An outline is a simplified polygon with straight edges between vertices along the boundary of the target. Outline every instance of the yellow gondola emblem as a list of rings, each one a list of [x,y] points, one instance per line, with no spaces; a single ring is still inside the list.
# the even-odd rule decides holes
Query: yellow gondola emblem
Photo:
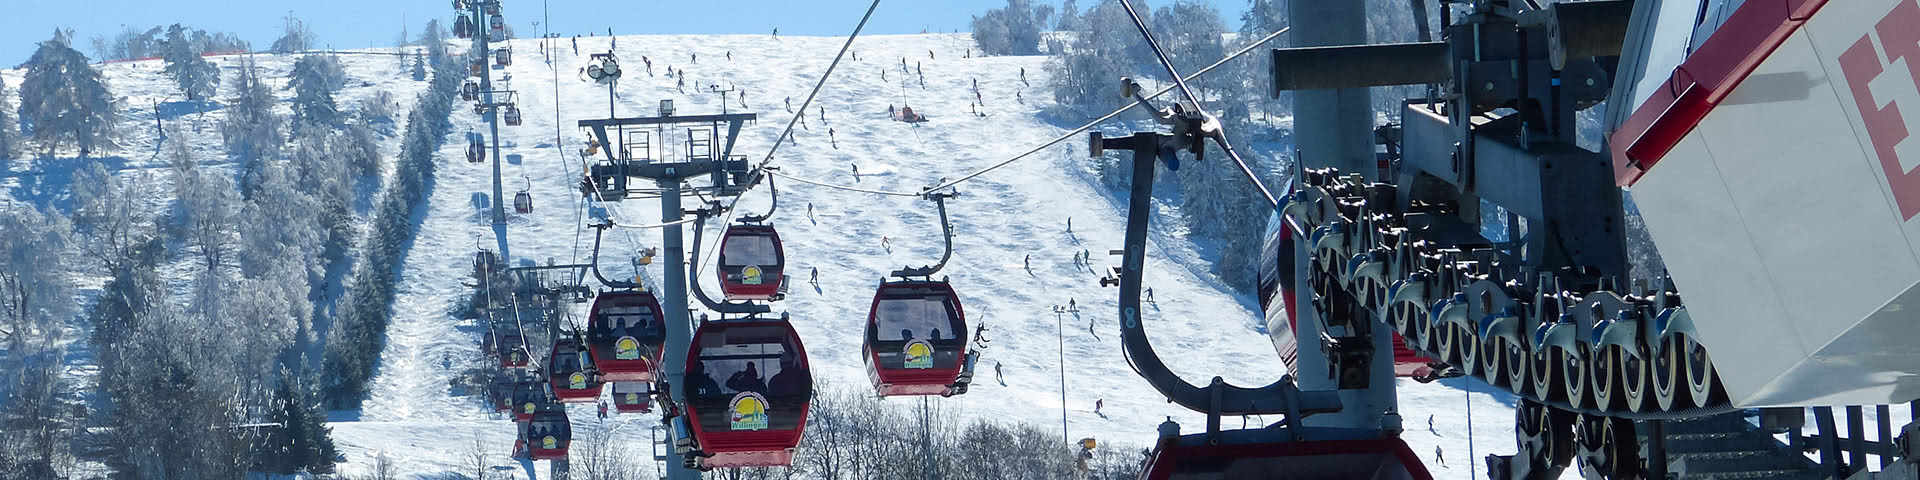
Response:
[[[636,393],[627,393],[626,395],[627,403],[633,404],[637,404],[641,403],[639,395]]]
[[[553,436],[545,436],[542,440],[542,449],[557,449],[557,439]]]
[[[742,269],[742,283],[749,285],[759,285],[764,283],[763,276],[763,269],[757,266],[747,266]]]
[[[569,388],[574,389],[583,389],[587,388],[587,382],[585,374],[581,372],[574,372],[569,377]]]
[[[637,340],[633,337],[629,336],[625,336],[618,339],[615,344],[614,355],[614,359],[619,360],[636,360],[640,357]]]
[[[767,429],[769,417],[767,411],[768,405],[765,398],[758,393],[750,392],[740,392],[734,396],[730,404],[731,429],[736,431],[745,430],[750,431]]]
[[[523,409],[525,414],[530,414],[534,413],[535,409],[535,404],[532,402],[526,402]]]
[[[904,368],[921,369],[928,369],[933,367],[933,357],[934,349],[930,344],[923,340],[914,340],[909,342],[903,350]]]

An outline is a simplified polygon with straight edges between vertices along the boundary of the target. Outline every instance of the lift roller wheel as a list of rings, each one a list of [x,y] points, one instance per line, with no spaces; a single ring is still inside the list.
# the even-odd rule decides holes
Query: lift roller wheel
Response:
[[[1561,363],[1562,378],[1565,384],[1564,391],[1569,404],[1577,408],[1585,408],[1593,406],[1591,394],[1593,390],[1590,380],[1589,369],[1591,354],[1591,347],[1586,342],[1581,342],[1573,349],[1558,348],[1552,349],[1559,353],[1557,362]]]
[[[1519,454],[1527,459],[1530,471],[1535,473],[1556,472],[1568,465],[1575,453],[1574,422],[1576,415],[1531,400],[1522,400],[1516,411],[1516,433]],[[1540,475],[1529,475],[1528,478],[1554,478]]]
[[[1661,337],[1652,366],[1652,377],[1655,402],[1661,411],[1671,411],[1691,409],[1698,406],[1690,388],[1686,383],[1685,359],[1686,345],[1689,341],[1684,334],[1670,334]]]
[[[1594,406],[1600,410],[1641,412],[1646,410],[1646,391],[1650,374],[1649,363],[1642,360],[1642,356],[1619,345],[1608,345],[1595,352],[1588,363]]]
[[[1638,441],[1632,420],[1584,414],[1579,414],[1575,421],[1576,448],[1579,472],[1588,480],[1640,479],[1640,465]]]

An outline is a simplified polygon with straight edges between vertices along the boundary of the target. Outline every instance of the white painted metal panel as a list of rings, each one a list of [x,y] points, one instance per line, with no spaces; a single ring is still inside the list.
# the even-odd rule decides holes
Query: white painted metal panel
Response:
[[[1631,192],[1697,325],[1700,339],[1714,356],[1730,396],[1737,399],[1752,395],[1809,353],[1794,336],[1784,307],[1774,291],[1758,251],[1739,223],[1739,215],[1704,141],[1696,135],[1684,139],[1653,169],[1634,186]]]

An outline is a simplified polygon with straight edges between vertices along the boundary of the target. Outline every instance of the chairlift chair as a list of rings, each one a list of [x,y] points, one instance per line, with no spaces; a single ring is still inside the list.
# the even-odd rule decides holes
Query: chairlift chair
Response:
[[[546,366],[549,381],[554,395],[560,402],[571,403],[592,403],[599,397],[604,384],[589,368],[587,350],[576,340],[570,337],[556,340]]]
[[[503,108],[503,121],[509,126],[521,126],[523,123],[523,118],[517,105],[509,104]]]
[[[591,359],[600,372],[603,380],[609,382],[650,382],[655,380],[666,338],[663,308],[653,292],[640,290],[604,292],[596,297],[590,310],[586,337]],[[616,397],[620,391],[616,383]]]
[[[778,320],[754,319],[704,322],[696,329],[687,358],[685,393],[687,418],[699,451],[691,453],[700,469],[790,465],[805,428],[813,385],[802,341],[784,315]]]
[[[863,358],[877,394],[883,397],[898,395],[952,395],[965,392],[965,384],[959,380],[966,366],[969,329],[959,297],[948,282],[928,280],[896,280],[881,283],[871,305],[865,336]]]
[[[769,224],[737,224],[729,226],[722,239],[719,255],[719,266],[716,272],[726,300],[754,300],[767,301],[779,299],[780,286],[784,279],[784,252],[777,230]]]

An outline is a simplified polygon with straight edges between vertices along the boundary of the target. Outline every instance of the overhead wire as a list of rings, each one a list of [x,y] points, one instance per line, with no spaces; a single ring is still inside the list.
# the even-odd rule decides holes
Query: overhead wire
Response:
[[[1134,105],[1128,105],[1120,108],[1005,160],[949,181],[943,182],[928,188],[928,192],[946,189],[1019,161],[1089,130],[1132,109]],[[1218,61],[1185,76],[1187,80],[1198,78],[1250,52],[1264,44],[1290,31],[1291,27],[1286,27],[1269,34],[1224,57]],[[893,192],[858,188],[805,179],[782,173],[773,173],[787,179],[819,186],[857,192],[902,196],[920,196],[920,193]],[[1175,86],[1166,86],[1144,97],[1150,99],[1156,98],[1178,88]]]
[[[1152,35],[1144,20],[1129,2],[1123,0],[1121,3],[1161,64],[1174,79],[1177,87],[1202,115],[1206,114],[1201,101],[1186,84],[1169,58]],[[1235,163],[1246,177],[1265,198],[1270,206],[1278,206],[1278,200],[1247,165],[1224,135],[1216,135],[1212,137]],[[1209,114],[1206,118],[1213,119]]]
[[[876,10],[881,0],[873,0],[855,27],[804,100],[799,108],[770,148],[765,157],[750,170],[768,172],[765,168],[773,159],[780,146],[789,138],[794,127],[806,113],[807,108],[816,97],[846,54]],[[743,195],[736,195],[726,208],[727,214],[721,225],[730,224],[736,211],[735,207]],[[710,261],[719,248],[710,249],[695,266],[696,271]]]

